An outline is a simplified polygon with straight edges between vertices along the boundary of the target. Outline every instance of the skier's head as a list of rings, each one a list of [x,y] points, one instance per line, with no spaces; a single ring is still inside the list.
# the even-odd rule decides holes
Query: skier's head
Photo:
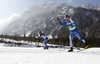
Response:
[[[58,21],[61,21],[59,20],[61,19],[57,18]]]
[[[69,21],[69,16],[67,15],[65,15],[65,20],[68,21]]]
[[[39,33],[40,34],[42,34],[41,30]]]
[[[66,15],[65,18],[66,16],[66,18],[70,16]]]

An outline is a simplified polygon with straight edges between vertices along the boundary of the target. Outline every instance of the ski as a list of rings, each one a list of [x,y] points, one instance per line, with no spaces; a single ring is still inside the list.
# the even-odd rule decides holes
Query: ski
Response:
[[[94,47],[89,47],[91,48],[85,48],[81,50],[77,51],[78,52],[79,52],[89,49]]]

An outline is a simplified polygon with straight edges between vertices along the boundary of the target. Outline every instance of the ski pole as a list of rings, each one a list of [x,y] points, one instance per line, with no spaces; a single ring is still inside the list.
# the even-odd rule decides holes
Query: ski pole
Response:
[[[63,36],[62,37],[61,26],[59,24],[60,34],[61,34],[61,39],[63,40]],[[60,20],[59,18],[56,19],[59,21]],[[59,22],[58,22],[59,23]]]
[[[65,45],[65,43],[63,39],[62,31],[61,30],[61,26],[59,24],[59,28],[61,36],[62,41],[64,44]],[[57,20],[60,20],[58,17]],[[65,46],[64,48],[65,51]],[[58,23],[59,23],[59,22],[58,21]]]
[[[38,38],[38,45],[40,41],[40,38]],[[37,37],[39,36],[37,35],[36,35]]]
[[[59,28],[62,41],[65,46],[65,43],[63,39],[62,31],[61,30],[61,26],[59,24]],[[58,17],[57,20],[60,20]],[[59,23],[59,22],[58,21],[58,23]],[[65,51],[65,48],[64,49]]]
[[[59,25],[61,37],[62,41],[63,39],[63,34],[62,36],[61,26]]]
[[[59,24],[60,34],[61,34],[61,39],[63,40],[63,36],[62,37],[61,26]],[[59,18],[56,19],[59,21],[60,20]],[[59,22],[58,22],[59,23]]]
[[[38,45],[40,41],[40,40],[39,38],[38,41]]]
[[[65,42],[64,42],[62,33],[61,28],[61,26],[59,25],[61,37],[63,44],[65,47]],[[64,50],[65,52],[65,48],[64,46]]]

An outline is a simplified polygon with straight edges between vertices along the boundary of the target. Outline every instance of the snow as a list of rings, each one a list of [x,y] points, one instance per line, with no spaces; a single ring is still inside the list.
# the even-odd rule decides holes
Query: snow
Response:
[[[69,9],[69,12],[67,13],[74,14],[74,10],[73,9]]]
[[[65,63],[70,64],[76,64],[74,63],[79,64],[93,64],[97,63],[95,64],[100,64],[100,57],[100,52],[98,52],[100,49],[98,51],[98,48],[96,48],[97,50],[95,51],[99,53],[99,54],[94,54],[86,53],[88,54],[80,53],[76,53],[72,52],[74,53],[69,53],[65,51],[61,50],[61,51],[57,49],[54,49],[44,50],[41,48],[25,48],[11,47],[0,47],[0,60],[1,60],[0,64],[67,64]],[[93,53],[95,53],[94,51]]]
[[[100,5],[95,8],[99,11],[100,11]]]
[[[31,31],[28,31],[27,35],[26,33],[26,37],[28,37],[30,35]]]
[[[43,47],[37,47],[33,46],[36,44],[32,44],[31,43],[32,47],[23,47],[25,46],[17,47],[8,47],[4,46],[7,44],[3,43],[0,43],[0,64],[100,64],[100,48],[95,47],[95,48],[88,49],[81,52],[76,52],[79,50],[75,49],[74,48],[74,52],[66,52],[70,49],[66,48],[65,49],[63,48],[50,48],[47,50],[43,50]],[[50,46],[50,44],[47,45]],[[41,43],[40,45],[42,45]]]
[[[53,39],[52,35],[50,35],[46,37],[50,38],[48,39]]]
[[[88,3],[84,4],[83,4],[78,7],[80,7],[88,9],[94,9],[95,7]]]

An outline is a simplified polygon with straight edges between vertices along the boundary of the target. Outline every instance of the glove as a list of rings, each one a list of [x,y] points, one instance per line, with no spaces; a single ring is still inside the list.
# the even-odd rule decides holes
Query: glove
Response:
[[[57,19],[59,24],[60,19],[58,18]]]
[[[60,20],[58,17],[57,20]]]

